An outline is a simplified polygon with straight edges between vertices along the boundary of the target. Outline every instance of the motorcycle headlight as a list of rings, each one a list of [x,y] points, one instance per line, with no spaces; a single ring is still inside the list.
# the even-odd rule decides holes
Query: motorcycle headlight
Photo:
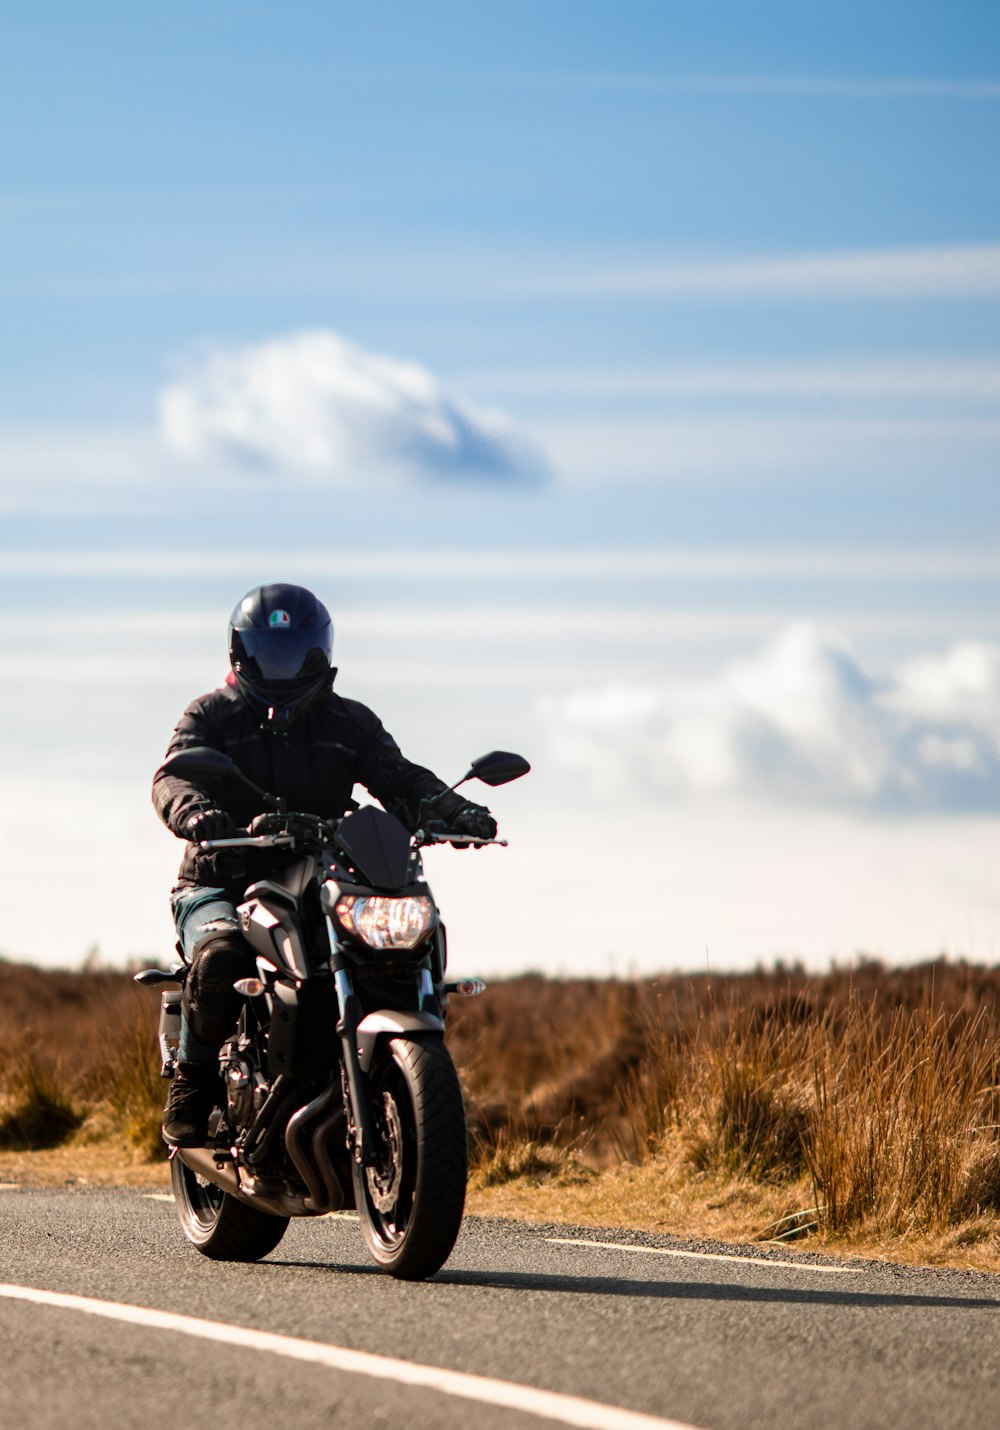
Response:
[[[335,907],[335,915],[340,926],[373,949],[413,949],[426,935],[433,925],[434,909],[431,899],[426,896],[392,897],[378,896],[346,896],[339,899]]]

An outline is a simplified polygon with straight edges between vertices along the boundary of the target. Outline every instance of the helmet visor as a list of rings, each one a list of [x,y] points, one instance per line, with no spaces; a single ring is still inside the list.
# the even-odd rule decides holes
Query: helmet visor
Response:
[[[313,628],[277,630],[247,629],[233,632],[231,658],[233,671],[248,683],[260,689],[277,692],[292,691],[311,684],[325,675],[330,669],[329,626],[319,629]]]

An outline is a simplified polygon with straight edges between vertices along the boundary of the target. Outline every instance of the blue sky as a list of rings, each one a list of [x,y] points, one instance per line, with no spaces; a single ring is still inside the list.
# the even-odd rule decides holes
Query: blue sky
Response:
[[[378,708],[407,751],[447,773],[482,746],[523,744],[537,773],[498,797],[513,843],[506,855],[436,873],[467,968],[686,966],[800,952],[814,962],[867,948],[891,957],[992,949],[1000,915],[989,872],[1000,844],[998,530],[1000,12],[988,4],[661,4],[177,4],[160,13],[121,4],[6,6],[0,32],[0,599],[17,615],[0,633],[7,673],[0,849],[19,895],[0,926],[0,947],[33,958],[73,959],[96,938],[113,957],[168,947],[164,898],[177,851],[149,814],[145,787],[176,714],[190,696],[221,678],[227,612],[248,586],[281,576],[314,584],[336,613],[343,688]],[[660,896],[655,924],[640,894],[606,926],[589,914],[574,850],[587,826],[615,825],[620,863]],[[43,932],[31,904],[45,886],[25,830],[43,837],[49,807],[67,811],[53,862],[71,898]],[[515,879],[532,914],[513,942],[498,916]],[[125,872],[125,918],[94,891],[112,864]]]

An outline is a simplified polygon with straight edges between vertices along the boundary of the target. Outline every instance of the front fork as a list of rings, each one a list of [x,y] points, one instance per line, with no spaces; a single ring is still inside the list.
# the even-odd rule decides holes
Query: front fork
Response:
[[[359,1027],[364,1016],[362,1005],[353,988],[348,968],[341,956],[335,930],[328,917],[330,948],[330,965],[333,972],[339,1012],[339,1019],[336,1030],[340,1041],[349,1112],[354,1132],[354,1157],[364,1167],[376,1167],[379,1161],[374,1114],[367,1076],[362,1066],[359,1045]],[[441,1003],[430,968],[420,969],[418,1013],[410,1016],[422,1027],[433,1027],[440,1032],[444,1030]],[[456,989],[460,986],[441,985]]]
[[[361,1068],[358,1049],[358,1027],[364,1012],[337,947],[336,937],[332,925],[329,931],[331,947],[331,961],[338,1004],[339,1018],[336,1029],[340,1042],[351,1120],[354,1130],[354,1156],[363,1166],[372,1167],[377,1164],[377,1142],[367,1080]]]

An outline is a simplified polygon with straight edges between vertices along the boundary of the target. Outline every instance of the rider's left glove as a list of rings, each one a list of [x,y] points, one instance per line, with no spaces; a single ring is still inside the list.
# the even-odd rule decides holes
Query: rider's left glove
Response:
[[[183,838],[193,842],[230,838],[238,831],[235,822],[226,811],[219,809],[206,809],[198,812],[189,817],[182,826]]]

